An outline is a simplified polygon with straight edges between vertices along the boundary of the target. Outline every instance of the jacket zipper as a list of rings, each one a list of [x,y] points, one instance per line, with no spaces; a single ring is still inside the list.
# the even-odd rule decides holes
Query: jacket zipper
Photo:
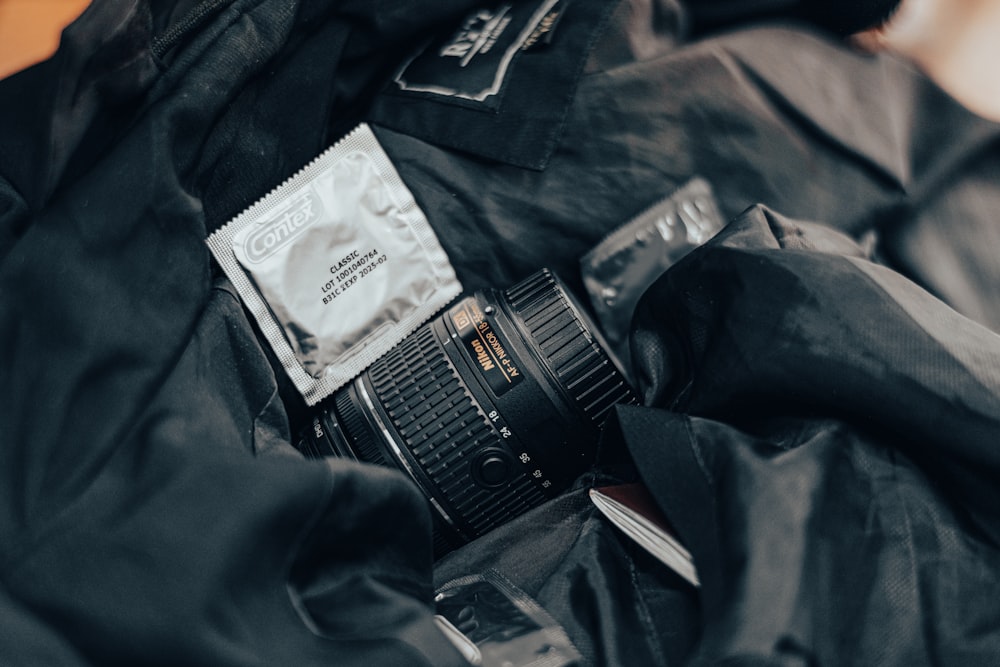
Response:
[[[161,59],[184,37],[199,27],[202,23],[227,5],[231,4],[234,0],[205,0],[191,10],[178,22],[170,26],[166,31],[154,38],[150,46],[152,54],[157,60]]]

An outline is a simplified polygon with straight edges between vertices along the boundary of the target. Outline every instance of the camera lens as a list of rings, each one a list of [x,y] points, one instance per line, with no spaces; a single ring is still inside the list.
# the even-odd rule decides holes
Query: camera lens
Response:
[[[633,394],[580,307],[554,274],[544,269],[505,291],[486,290],[465,298],[403,340],[355,380],[328,399],[298,446],[304,453],[316,456],[337,455],[401,469],[419,486],[435,511],[435,551],[439,556],[563,492],[593,462],[600,426],[614,404],[634,401]]]

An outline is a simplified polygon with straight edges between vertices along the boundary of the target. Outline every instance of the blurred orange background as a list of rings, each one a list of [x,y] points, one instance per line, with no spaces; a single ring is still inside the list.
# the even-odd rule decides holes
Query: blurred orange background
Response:
[[[0,0],[0,78],[8,75],[49,57],[54,53],[58,45],[61,31],[85,9],[91,0]]]

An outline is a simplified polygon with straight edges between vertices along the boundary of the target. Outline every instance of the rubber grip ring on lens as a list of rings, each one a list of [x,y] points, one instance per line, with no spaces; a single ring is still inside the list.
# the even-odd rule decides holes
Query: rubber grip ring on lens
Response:
[[[519,315],[549,368],[572,399],[592,423],[600,425],[615,403],[635,403],[634,396],[625,379],[594,336],[592,327],[582,320],[578,309],[550,271],[543,269],[507,290],[505,295],[511,308]]]
[[[370,369],[369,374],[375,393],[418,468],[431,481],[437,492],[432,494],[455,517],[465,524],[458,529],[471,528],[472,535],[479,535],[543,502],[545,497],[526,476],[516,476],[501,489],[489,490],[477,484],[470,468],[478,453],[486,449],[506,449],[499,435],[491,427],[475,401],[464,387],[457,372],[448,364],[443,347],[430,328],[423,328],[407,338]]]

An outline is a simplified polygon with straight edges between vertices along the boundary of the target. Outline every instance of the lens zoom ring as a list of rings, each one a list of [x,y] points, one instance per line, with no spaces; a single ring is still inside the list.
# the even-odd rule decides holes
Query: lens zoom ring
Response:
[[[543,502],[545,497],[527,477],[520,476],[503,489],[489,491],[477,485],[470,475],[470,460],[476,452],[489,447],[505,448],[501,438],[491,426],[463,385],[430,327],[425,327],[406,339],[372,368],[369,375],[376,393],[398,431],[403,437],[412,455],[437,487],[441,499],[480,534]]]
[[[509,304],[520,316],[552,371],[590,420],[599,425],[614,404],[634,402],[634,397],[624,378],[594,338],[588,325],[579,318],[569,298],[550,271],[542,270],[506,291]]]

